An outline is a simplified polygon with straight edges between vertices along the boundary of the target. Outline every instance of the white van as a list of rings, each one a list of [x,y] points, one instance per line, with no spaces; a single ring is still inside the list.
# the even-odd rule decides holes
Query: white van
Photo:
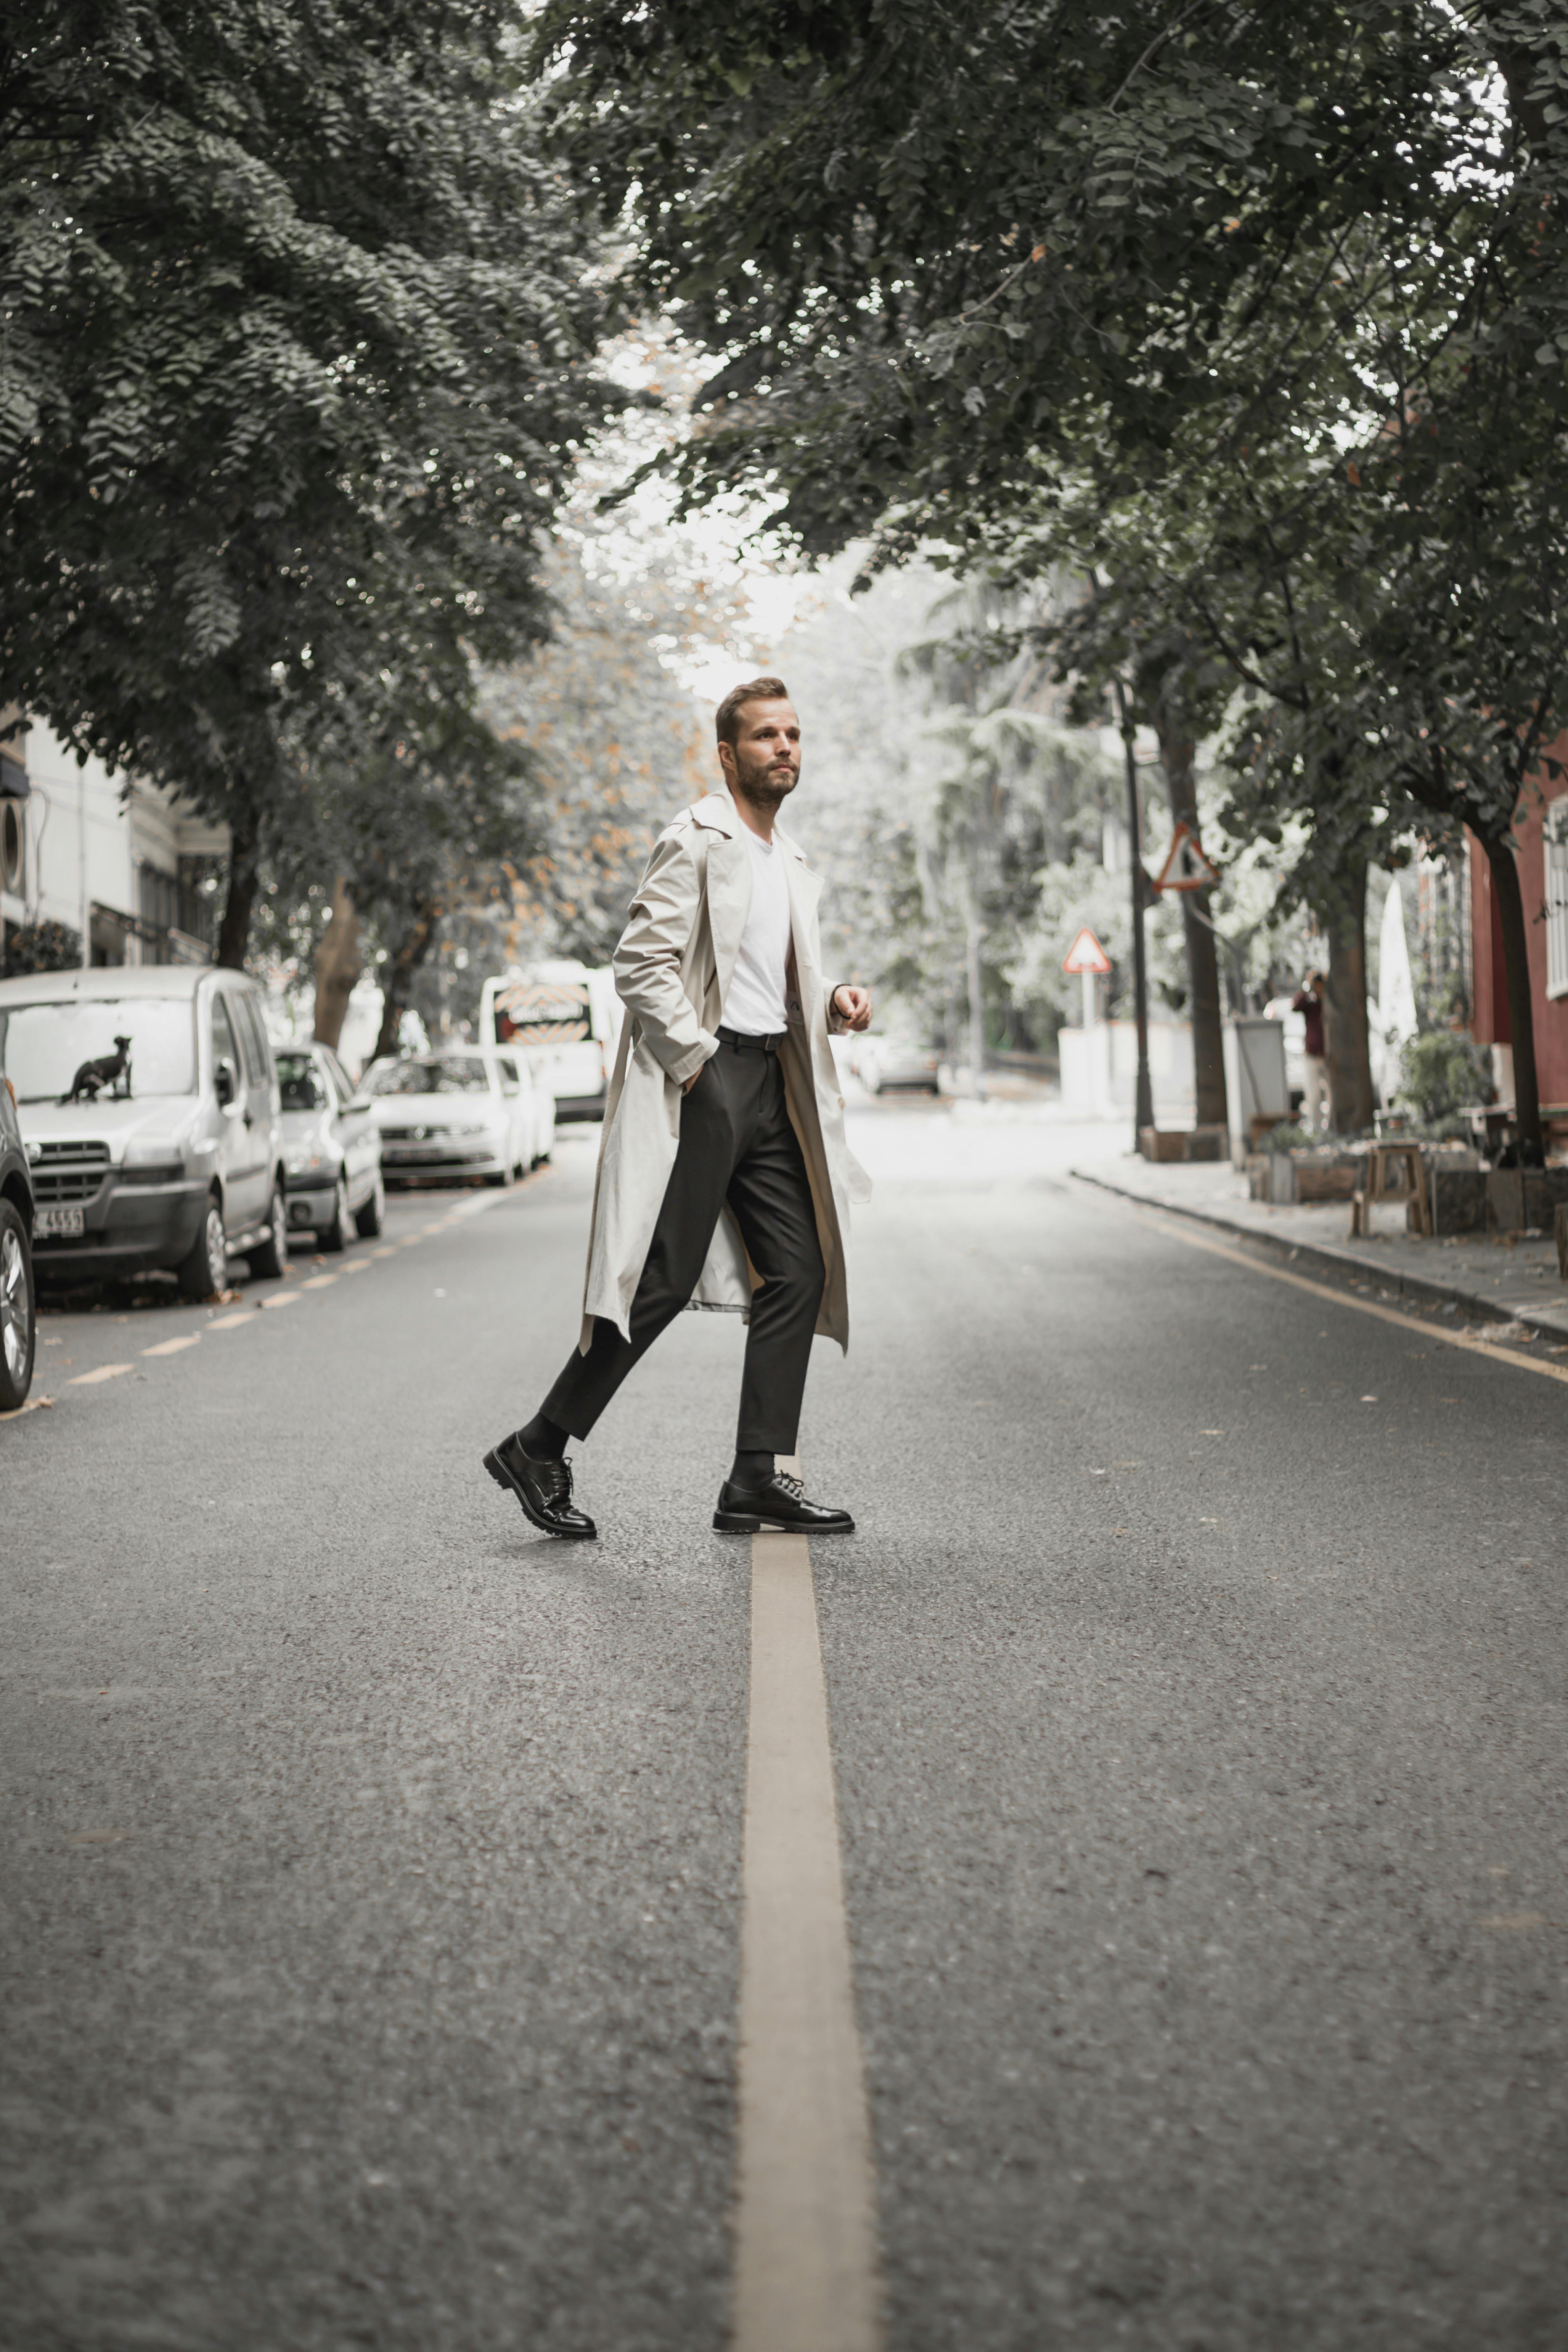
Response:
[[[558,1120],[599,1119],[603,1118],[607,1081],[618,1042],[621,1009],[610,968],[591,969],[576,961],[557,958],[486,980],[482,990],[477,1042],[485,1046],[511,1045],[522,1051],[537,1087],[554,1096]]]

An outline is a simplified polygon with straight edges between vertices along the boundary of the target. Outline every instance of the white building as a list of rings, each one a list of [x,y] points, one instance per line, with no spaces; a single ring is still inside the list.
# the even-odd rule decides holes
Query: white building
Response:
[[[35,721],[0,748],[0,964],[11,932],[40,920],[61,922],[86,942],[84,960],[95,965],[209,961],[215,938],[228,835],[162,789],[110,772],[95,758],[81,766],[45,723]]]

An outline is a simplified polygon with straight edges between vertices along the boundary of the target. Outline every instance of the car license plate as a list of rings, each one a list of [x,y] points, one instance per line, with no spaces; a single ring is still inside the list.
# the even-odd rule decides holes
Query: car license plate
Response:
[[[34,1240],[83,1235],[85,1229],[85,1212],[81,1206],[38,1207],[35,1213]]]

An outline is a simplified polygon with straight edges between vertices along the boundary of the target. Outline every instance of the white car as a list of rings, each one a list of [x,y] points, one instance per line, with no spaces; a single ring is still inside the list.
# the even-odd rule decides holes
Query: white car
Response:
[[[353,1229],[363,1238],[375,1238],[382,1232],[384,1203],[380,1143],[368,1097],[352,1086],[334,1052],[316,1040],[274,1044],[279,1082],[289,1229],[310,1228],[323,1252],[341,1252]]]
[[[861,1038],[854,1067],[861,1083],[873,1097],[890,1090],[919,1090],[934,1096],[940,1095],[937,1052],[911,1040],[870,1032]]]
[[[555,1129],[555,1098],[535,1085],[521,1055],[498,1048],[447,1046],[425,1054],[376,1062],[361,1080],[380,1137],[382,1175],[388,1183],[480,1177],[491,1184],[507,1185],[552,1157]]]

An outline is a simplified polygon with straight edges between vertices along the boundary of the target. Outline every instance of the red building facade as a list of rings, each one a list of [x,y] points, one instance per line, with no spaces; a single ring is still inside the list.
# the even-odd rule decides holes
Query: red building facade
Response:
[[[1568,775],[1539,778],[1516,829],[1520,874],[1528,929],[1537,1070],[1542,1106],[1561,1126],[1568,1121]],[[1478,842],[1470,843],[1470,860],[1474,1034],[1480,1044],[1511,1048],[1511,1032],[1495,889],[1487,856]],[[1552,746],[1552,757],[1568,764],[1568,736]],[[1509,1097],[1511,1054],[1503,1060],[1501,1094]]]

